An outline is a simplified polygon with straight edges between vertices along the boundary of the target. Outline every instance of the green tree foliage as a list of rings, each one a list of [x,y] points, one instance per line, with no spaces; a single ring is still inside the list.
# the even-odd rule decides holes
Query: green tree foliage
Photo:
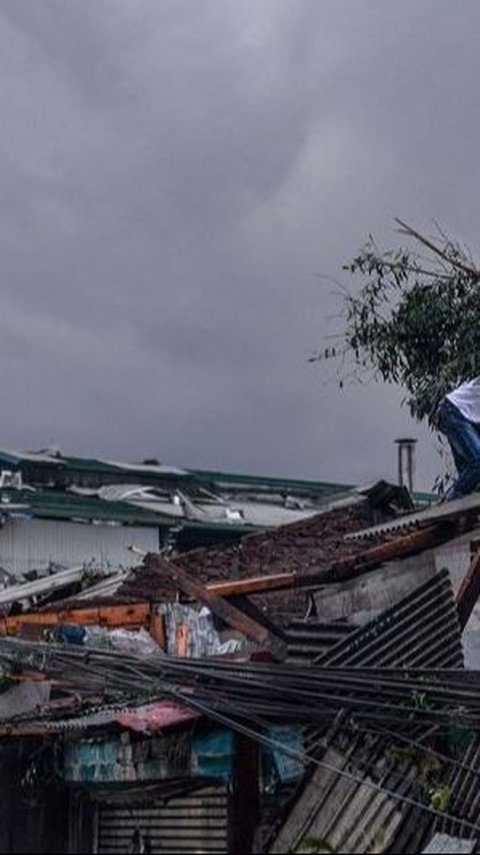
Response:
[[[360,380],[366,376],[401,385],[405,391],[405,400],[413,417],[432,421],[439,402],[445,393],[462,381],[480,375],[480,274],[466,250],[439,233],[440,239],[430,240],[398,220],[399,232],[415,242],[415,249],[380,250],[372,238],[344,269],[361,280],[361,288],[354,296],[347,292],[342,296],[344,328],[339,337],[340,346],[329,347],[314,356],[312,360],[341,359],[340,384],[352,373]]]

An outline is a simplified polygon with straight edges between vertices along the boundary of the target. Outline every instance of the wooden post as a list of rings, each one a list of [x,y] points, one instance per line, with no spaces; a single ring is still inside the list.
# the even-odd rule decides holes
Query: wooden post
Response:
[[[305,588],[332,583],[336,583],[362,574],[387,561],[408,556],[440,544],[452,537],[458,521],[442,521],[408,534],[401,535],[378,545],[367,547],[363,550],[336,562],[329,568],[316,573],[313,572],[296,577],[295,588]]]
[[[250,855],[253,851],[254,834],[259,820],[259,747],[257,743],[248,737],[239,733],[235,735],[235,757],[234,762],[230,816],[230,847],[229,851],[234,855]]]
[[[459,617],[460,625],[463,630],[467,623],[475,605],[480,595],[480,548],[477,542],[477,549],[474,554],[467,572],[461,584],[456,597],[456,603]]]
[[[161,648],[165,651],[167,650],[167,644],[165,620],[165,616],[159,613],[156,607],[152,606],[150,618],[149,632],[152,637]]]
[[[186,595],[206,604],[211,611],[220,618],[228,625],[241,632],[247,637],[259,644],[265,644],[269,639],[270,635],[267,629],[256,622],[250,617],[244,614],[226,600],[209,590],[200,582],[191,578],[186,572],[170,562],[162,556],[155,553],[149,553],[145,559],[145,566],[163,578],[167,577]]]

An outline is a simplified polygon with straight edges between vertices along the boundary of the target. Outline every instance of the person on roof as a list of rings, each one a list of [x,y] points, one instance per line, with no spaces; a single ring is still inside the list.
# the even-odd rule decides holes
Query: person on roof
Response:
[[[437,413],[436,424],[440,432],[445,435],[449,443],[458,475],[457,479],[445,494],[444,500],[448,501],[462,497],[472,492],[480,481],[480,376],[474,379],[464,382],[445,396],[440,405]]]

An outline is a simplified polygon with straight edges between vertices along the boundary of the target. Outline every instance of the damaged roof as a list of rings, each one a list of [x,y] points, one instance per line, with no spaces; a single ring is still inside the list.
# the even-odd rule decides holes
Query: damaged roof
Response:
[[[110,502],[94,497],[88,497],[65,491],[50,490],[14,489],[3,488],[0,492],[0,514],[11,518],[24,517],[71,520],[115,522],[119,524],[133,525],[158,526],[162,519],[162,515],[145,509],[136,507],[122,501]]]
[[[256,652],[272,654],[269,661],[233,660],[215,657],[192,659],[155,653],[150,657],[97,649],[5,639],[0,642],[0,659],[5,677],[17,681],[23,667],[83,698],[102,696],[100,708],[88,714],[83,706],[44,728],[51,733],[74,731],[111,724],[155,728],[156,710],[143,716],[133,709],[126,719],[106,708],[126,700],[178,703],[265,746],[270,739],[258,722],[302,726],[305,734],[304,750],[293,752],[308,770],[277,827],[273,826],[263,851],[308,851],[309,841],[321,841],[329,851],[417,851],[440,831],[472,838],[480,834],[479,804],[480,712],[479,675],[464,670],[461,639],[464,595],[468,613],[476,600],[477,559],[468,567],[470,539],[474,540],[480,505],[476,498],[407,517],[397,492],[380,487],[366,495],[352,494],[327,503],[314,517],[268,531],[252,533],[235,546],[199,549],[168,559],[150,554],[146,566],[121,585],[118,595],[153,602],[181,593],[211,604],[213,612],[235,627],[243,598],[232,600],[204,586],[213,579],[244,581],[262,574],[292,573],[292,588],[251,597],[265,612],[274,629],[280,614],[291,619],[306,592],[295,587],[297,580],[307,580],[318,600],[328,586],[351,619],[366,602],[363,592],[351,592],[363,577],[373,586],[389,586],[389,573],[397,586],[387,607],[358,627],[341,621],[332,627],[316,620],[295,623],[290,636],[285,629],[287,662],[275,661],[275,648]],[[436,566],[434,551],[460,536],[464,581],[454,589],[449,571]],[[388,510],[394,519],[393,525],[357,539],[345,540],[348,533],[366,531]],[[260,640],[269,642],[272,634],[260,621]],[[18,721],[18,732],[28,728],[36,722]]]
[[[62,454],[58,449],[48,449],[36,452],[19,452],[0,449],[0,467],[23,470],[31,475],[40,483],[44,474],[45,478],[51,477],[51,470],[56,469],[64,478],[72,483],[83,474],[92,476],[92,484],[114,482],[115,476],[126,481],[133,479],[147,484],[160,486],[171,481],[190,482],[200,487],[215,486],[222,490],[261,493],[275,493],[309,497],[321,497],[351,490],[354,486],[324,481],[241,474],[228,472],[192,469],[162,464],[151,459],[136,463],[113,461],[101,458],[89,458]]]
[[[244,534],[307,519],[323,509],[326,502],[348,501],[359,492],[350,485],[319,481],[258,476],[188,469],[163,464],[152,458],[140,463],[126,463],[103,459],[68,456],[53,448],[38,451],[18,452],[0,450],[0,487],[3,516],[13,519],[23,517],[155,526],[163,531],[162,538],[169,537],[176,549],[185,550],[201,544],[235,541]]]
[[[171,558],[171,563],[192,574],[203,582],[225,579],[236,579],[289,572],[303,574],[329,567],[339,552],[352,554],[359,550],[358,544],[345,544],[343,540],[344,534],[352,529],[364,527],[366,522],[371,519],[371,510],[366,499],[358,502],[356,497],[351,503],[316,515],[310,519],[245,536],[236,544],[191,550]],[[163,588],[159,579],[146,568],[140,568],[120,586],[115,598],[118,602],[124,598],[149,600],[164,596],[171,596],[172,590],[167,577]],[[306,607],[306,594],[287,592],[269,595],[268,610],[279,619],[283,610],[285,617],[294,617],[290,610],[302,617]],[[262,604],[262,598],[257,596],[256,601]]]

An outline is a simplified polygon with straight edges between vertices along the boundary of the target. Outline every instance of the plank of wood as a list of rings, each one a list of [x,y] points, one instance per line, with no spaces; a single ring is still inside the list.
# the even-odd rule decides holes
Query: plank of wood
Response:
[[[150,617],[150,605],[146,603],[137,603],[127,605],[65,609],[60,611],[38,612],[29,612],[19,615],[6,617],[0,620],[0,635],[6,635],[14,634],[22,625],[33,624],[49,626],[59,624],[65,624],[98,625],[112,627],[126,626],[139,627],[148,625]]]
[[[152,608],[149,629],[150,635],[163,650],[167,650],[167,641],[165,615],[159,614],[155,608]]]
[[[334,790],[340,778],[332,769],[316,768],[310,780],[303,787],[299,795],[293,804],[268,851],[274,855],[278,853],[295,852],[300,845],[303,838],[309,836],[311,828],[328,805],[329,794]],[[341,771],[343,771],[346,765],[345,755],[330,747],[322,760]]]
[[[269,590],[278,590],[288,587],[292,587],[296,584],[298,577],[297,572],[282,572],[284,573],[271,574],[239,579],[230,579],[225,581],[215,582],[210,582],[205,584],[206,589],[223,597],[260,593]],[[146,551],[131,544],[129,550],[143,559],[149,554]],[[200,558],[200,562],[206,550],[202,547],[198,549],[190,551],[190,556],[194,553],[199,553]],[[134,571],[141,568],[132,568]]]
[[[252,739],[240,733],[235,733],[235,750],[232,781],[231,820],[231,852],[247,855],[259,850],[253,847],[255,830],[260,816],[260,799],[259,784],[260,758],[260,745]]]
[[[223,597],[259,593],[293,587],[297,577],[296,573],[290,572],[286,573],[268,575],[218,582],[207,583],[205,586],[207,590]]]
[[[234,606],[214,592],[208,590],[206,586],[190,577],[186,572],[170,562],[164,557],[156,553],[148,553],[145,559],[145,566],[150,570],[156,573],[163,579],[168,578],[173,581],[176,587],[186,595],[202,602],[216,615],[232,628],[241,632],[248,638],[260,644],[267,642],[269,638],[268,630],[246,615],[241,612]]]
[[[442,524],[433,525],[410,534],[400,536],[381,544],[366,549],[332,564],[330,568],[298,576],[294,587],[301,588],[312,588],[349,579],[360,575],[385,562],[415,554],[438,545],[451,538],[456,528],[455,524]]]
[[[333,564],[332,571],[341,577],[343,572],[355,567],[375,564],[401,557],[434,546],[451,537],[452,529],[443,523],[433,525],[409,534],[402,535],[386,542],[369,548],[361,552]]]
[[[264,613],[246,596],[233,596],[229,598],[230,603],[258,623],[264,626],[269,631],[271,635],[286,643],[287,638],[282,629],[278,626]]]
[[[480,549],[477,549],[473,556],[467,572],[461,584],[456,597],[456,602],[460,624],[462,630],[466,625],[476,603],[480,595]]]

